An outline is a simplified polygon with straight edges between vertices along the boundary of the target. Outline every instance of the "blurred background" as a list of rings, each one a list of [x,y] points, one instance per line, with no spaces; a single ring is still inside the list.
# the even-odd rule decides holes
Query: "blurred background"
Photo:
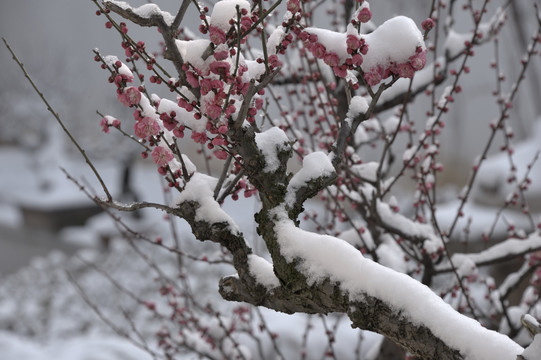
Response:
[[[82,248],[103,248],[114,226],[99,215],[100,211],[66,176],[60,167],[84,183],[87,188],[99,192],[100,188],[93,175],[27,81],[3,44],[0,48],[0,207],[0,288],[5,279],[30,264],[34,256],[45,256],[53,250],[69,255]],[[137,161],[140,157],[136,148],[115,134],[106,136],[100,131],[98,110],[129,121],[132,114],[116,101],[115,88],[107,82],[107,75],[94,60],[93,47],[105,54],[123,55],[118,34],[104,28],[105,17],[95,15],[96,7],[91,0],[20,0],[3,1],[0,13],[0,35],[8,41],[28,72],[77,140],[93,160],[113,193],[119,196],[137,195],[140,199],[164,202],[159,176],[151,164]],[[499,113],[491,94],[495,87],[495,75],[489,64],[495,59],[494,44],[485,44],[470,61],[471,73],[463,78],[464,93],[458,97],[446,117],[446,135],[442,138],[441,159],[447,169],[441,181],[458,190],[466,181],[475,158],[481,151],[488,137],[488,125]],[[510,119],[515,135],[514,141],[519,144],[517,154],[523,172],[539,148],[541,133],[536,123],[541,111],[541,63],[537,56],[528,71]],[[520,70],[520,60],[536,27],[536,20],[532,15],[533,1],[497,1],[492,3],[510,4],[508,22],[499,36],[499,55],[502,73],[507,79],[516,79]],[[428,15],[429,0],[414,0],[405,2],[370,2],[376,25],[393,15],[400,14],[412,17],[419,25]],[[478,190],[480,205],[488,199],[506,196],[503,187],[494,189],[494,178],[504,184],[509,165],[505,158],[496,156],[482,177],[491,180]],[[153,29],[139,29],[128,24],[133,39],[145,41],[152,51],[160,51],[159,34]],[[180,1],[156,1],[162,9],[174,12]],[[427,107],[417,108],[419,124],[423,128]],[[541,185],[541,169],[537,165],[531,177]],[[491,153],[496,154],[502,139],[498,139]],[[129,1],[135,6],[147,1]],[[541,204],[541,189],[538,194],[533,192]],[[461,21],[469,22],[457,16],[458,29]],[[131,179],[126,183],[127,170]],[[479,229],[487,224],[481,223]]]

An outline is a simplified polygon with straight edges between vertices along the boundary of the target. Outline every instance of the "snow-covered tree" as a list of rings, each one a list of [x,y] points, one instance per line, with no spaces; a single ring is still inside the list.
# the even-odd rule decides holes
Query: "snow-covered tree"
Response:
[[[97,14],[105,18],[105,26],[121,36],[124,56],[106,55],[95,49],[95,59],[107,73],[120,102],[133,110],[132,119],[119,114],[102,116],[101,125],[106,134],[114,130],[138,143],[143,158],[150,157],[174,194],[170,203],[145,202],[125,203],[115,200],[105,184],[94,200],[106,209],[130,211],[152,208],[187,221],[196,240],[215,243],[222,251],[196,258],[209,267],[214,262],[233,264],[236,273],[219,279],[219,292],[226,301],[242,302],[286,313],[346,314],[352,327],[379,333],[405,348],[411,355],[428,359],[533,359],[539,356],[539,335],[528,349],[520,320],[534,333],[539,332],[538,316],[541,236],[526,199],[537,154],[532,154],[525,172],[510,171],[510,193],[501,208],[520,206],[531,227],[521,230],[509,223],[506,240],[494,243],[494,228],[468,242],[486,244],[482,251],[469,253],[456,246],[460,224],[480,170],[497,136],[503,136],[503,150],[513,164],[512,130],[509,116],[528,65],[536,58],[541,29],[539,23],[522,56],[515,59],[516,79],[507,87],[498,53],[492,63],[496,85],[493,120],[487,128],[487,136],[453,214],[442,219],[439,213],[440,141],[445,135],[445,119],[463,93],[476,50],[487,42],[498,48],[498,36],[506,24],[506,6],[497,7],[487,0],[475,2],[428,2],[422,23],[402,15],[375,22],[369,1],[272,1],[220,0],[211,8],[189,0],[183,0],[177,12],[172,14],[151,3],[137,7],[121,1],[96,2]],[[160,346],[167,358],[187,350],[210,358],[253,357],[235,334],[251,330],[235,326],[209,308],[214,317],[207,322],[183,316],[186,310],[179,299],[189,298],[195,308],[194,296],[177,290],[177,283],[158,271],[158,263],[148,260],[161,282],[160,293],[167,299],[171,325],[157,332]],[[244,233],[222,205],[228,200],[238,201],[240,195],[257,199],[258,207],[252,218],[258,233]],[[158,29],[163,41],[161,50],[152,53],[145,43],[132,38],[125,22]],[[119,218],[118,225],[127,237],[142,239],[166,250],[184,267],[182,244],[150,239],[129,230]],[[510,259],[520,261],[519,269],[495,281],[488,266]],[[194,14],[201,20],[197,31],[183,25]],[[508,297],[519,287],[520,302],[511,307]],[[193,338],[194,332],[182,330],[194,325],[207,347]],[[140,302],[158,317],[156,302]],[[195,143],[200,147],[198,154],[188,155]],[[331,345],[325,356],[337,356]]]

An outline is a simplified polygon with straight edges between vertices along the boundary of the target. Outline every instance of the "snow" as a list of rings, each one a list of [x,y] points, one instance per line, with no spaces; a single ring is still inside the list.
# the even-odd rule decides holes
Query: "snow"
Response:
[[[119,74],[125,76],[129,79],[133,79],[134,77],[132,72],[127,65],[122,62],[121,61],[121,65],[117,70]],[[108,55],[103,57],[105,64],[111,68],[114,68],[117,61],[119,61],[118,57],[113,55]]]
[[[267,46],[270,52],[272,53],[276,53],[276,51],[277,47],[281,45],[282,40],[284,39],[286,35],[282,26],[278,26],[277,28],[273,30],[271,34],[268,38],[267,41]]]
[[[400,123],[400,119],[398,116],[392,115],[383,122],[383,130],[384,128],[386,134],[392,134],[396,132]]]
[[[466,261],[478,264],[490,261],[491,259],[500,258],[507,256],[511,256],[514,254],[518,254],[525,253],[533,249],[541,248],[541,236],[537,233],[533,233],[525,239],[509,239],[492,246],[486,250],[477,253],[467,254],[457,254],[453,255],[452,260],[457,264],[461,264]]]
[[[40,360],[44,359],[67,360],[116,360],[120,359],[127,360],[149,360],[153,358],[145,351],[136,347],[125,339],[115,336],[83,336],[64,340],[60,340],[44,345],[36,343],[24,338],[5,332],[0,332],[0,347],[2,354],[1,356],[2,360]]]
[[[286,150],[289,146],[289,140],[284,131],[277,127],[273,127],[263,132],[255,134],[255,140],[258,147],[265,158],[265,167],[262,172],[270,173],[277,170],[281,163],[278,157],[278,152]]]
[[[155,4],[145,4],[140,6],[136,8],[131,7],[127,2],[114,0],[104,0],[104,4],[109,3],[114,4],[121,8],[125,10],[131,9],[133,13],[143,18],[149,19],[153,16],[158,16],[162,17],[166,24],[166,25],[171,26],[174,20],[174,16],[172,16],[168,11],[163,11]]]
[[[240,233],[240,231],[232,218],[223,210],[218,202],[214,198],[214,189],[218,181],[216,178],[197,172],[192,175],[192,176],[179,196],[176,201],[177,204],[193,201],[198,203],[199,205],[196,210],[195,221],[205,221],[211,223],[227,223],[231,230],[237,233]]]
[[[335,172],[334,166],[329,158],[325,153],[319,151],[308,154],[304,157],[302,167],[291,179],[288,185],[286,196],[286,203],[289,205],[293,205],[296,199],[296,191],[302,187],[307,185],[311,180],[314,180],[320,177],[324,177],[329,176]]]
[[[269,262],[263,258],[254,254],[250,254],[248,257],[248,265],[250,270],[250,274],[254,277],[259,284],[261,284],[270,290],[280,286],[279,280],[276,276],[273,271],[273,265]]]
[[[429,224],[425,224],[414,222],[408,218],[401,214],[394,212],[389,205],[383,202],[378,199],[376,205],[378,213],[383,222],[400,230],[412,237],[424,239],[423,248],[429,253],[434,253],[440,250],[442,246],[442,240],[434,233],[433,229]]]
[[[446,51],[449,51],[449,57],[452,58],[458,55],[464,51],[466,41],[471,41],[472,37],[472,33],[460,34],[451,29],[448,34],[444,44]]]
[[[346,115],[348,118],[353,119],[357,118],[360,114],[365,114],[369,107],[369,98],[361,96],[354,96],[351,100],[349,107],[349,109]]]
[[[101,187],[95,179],[95,177],[87,166],[81,166],[80,158],[73,158],[56,152],[63,142],[43,146],[39,153],[22,152],[15,149],[3,149],[0,153],[0,164],[2,164],[2,174],[0,178],[0,188],[5,189],[12,189],[12,191],[3,191],[0,197],[4,207],[13,206],[42,210],[47,209],[61,209],[76,206],[86,206],[93,205],[92,201],[71,182],[66,177],[60,170],[60,165],[75,177],[87,179],[90,186],[100,193]],[[101,163],[99,169],[102,175],[111,184],[110,191],[114,193],[118,192],[115,167],[119,166],[112,163]],[[7,219],[18,220],[19,216],[13,210],[6,214]]]
[[[236,7],[239,6],[239,11],[243,9],[250,11],[250,5],[248,1],[244,0],[221,0],[216,3],[213,8],[210,23],[211,26],[217,27],[227,33],[231,26],[229,22],[232,19],[237,19],[237,11]]]
[[[307,33],[317,35],[318,42],[324,45],[327,52],[331,52],[336,54],[340,58],[340,62],[343,63],[349,56],[347,52],[346,41],[347,37],[347,33],[343,33],[321,28],[309,27],[304,29]]]
[[[369,162],[366,163],[355,165],[351,167],[351,171],[362,179],[366,181],[372,182],[376,183],[378,178],[377,175],[377,171],[379,167],[379,162]]]
[[[468,227],[470,240],[481,239],[483,234],[488,234],[493,224],[498,208],[491,206],[469,202],[464,206],[462,210],[465,216],[459,218],[456,227],[460,229],[467,225],[469,217],[473,220]],[[437,206],[436,217],[440,227],[444,230],[448,230],[456,216],[461,200],[454,200]],[[527,228],[530,226],[528,218],[523,213],[507,209],[502,214],[503,218],[510,222],[514,223],[516,228]],[[494,227],[494,234],[502,235],[507,233],[508,226],[505,221],[497,221]]]
[[[386,21],[370,34],[364,35],[365,40],[368,45],[368,53],[364,56],[364,60],[361,66],[364,72],[368,72],[373,68],[379,65],[385,68],[392,62],[397,64],[407,62],[410,57],[415,55],[417,47],[425,48],[424,42],[422,34],[413,20],[404,16],[396,16]]]
[[[174,16],[167,12],[162,10],[155,4],[144,4],[132,10],[135,14],[145,18],[149,18],[152,16],[161,16],[164,20],[167,25],[171,26],[174,20]]]
[[[202,56],[209,46],[211,42],[207,39],[195,39],[190,41],[180,40],[175,40],[176,45],[182,58],[185,62],[189,63],[195,68],[203,72],[209,72],[209,67],[208,62],[202,59]]]
[[[327,279],[340,287],[344,294],[348,294],[351,300],[361,300],[365,294],[378,298],[389,304],[397,311],[402,311],[415,323],[424,325],[453,348],[459,349],[466,359],[491,359],[504,358],[513,359],[523,351],[522,347],[504,335],[486,329],[477,322],[458,313],[427,287],[407,275],[392,270],[363,257],[360,252],[344,241],[330,236],[307,232],[298,228],[288,219],[284,218],[276,223],[275,229],[281,253],[287,261],[300,260],[297,268],[306,276],[309,284],[315,284]],[[275,214],[279,217],[283,210],[277,209]]]
[[[404,259],[404,254],[402,250],[398,244],[390,235],[387,234],[382,237],[382,244],[380,244],[376,250],[376,253],[378,257],[378,262],[382,265],[402,273],[407,273],[408,269],[408,263]]]
[[[526,360],[538,360],[541,353],[541,334],[537,334],[534,338],[533,342],[528,346],[522,354],[523,358]]]

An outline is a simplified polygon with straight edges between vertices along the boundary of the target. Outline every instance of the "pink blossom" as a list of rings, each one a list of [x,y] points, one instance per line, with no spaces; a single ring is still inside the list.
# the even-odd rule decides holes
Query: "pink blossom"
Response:
[[[263,99],[258,97],[254,101],[254,105],[257,110],[263,109],[262,108],[264,104],[264,103]]]
[[[134,131],[135,135],[142,139],[150,136],[154,136],[159,135],[160,127],[156,119],[149,117],[145,117],[135,122]]]
[[[214,120],[216,119],[220,116],[222,112],[222,108],[218,105],[214,103],[207,103],[206,106],[206,114],[210,119]]]
[[[411,65],[407,63],[401,63],[396,66],[396,70],[397,70],[399,76],[403,78],[412,78],[415,72],[415,71]]]
[[[246,31],[252,26],[253,22],[251,18],[247,16],[245,16],[241,18],[241,25],[243,29],[243,31]]]
[[[366,23],[371,20],[372,14],[369,8],[367,7],[365,7],[361,9],[357,17],[358,19],[361,23]]]
[[[138,88],[131,86],[133,87],[128,87],[124,89],[121,93],[118,94],[118,99],[123,105],[128,106],[138,105],[141,99],[141,94]]]
[[[186,79],[190,85],[194,88],[198,88],[199,87],[199,83],[198,79],[195,74],[191,71],[187,71],[185,72],[186,76]]]
[[[227,133],[228,129],[228,125],[226,124],[221,124],[218,128],[218,132],[222,134],[223,134]]]
[[[236,107],[233,105],[228,105],[225,110],[225,115],[228,116],[232,115],[236,110]]]
[[[173,160],[173,155],[171,151],[167,148],[161,146],[157,146],[152,150],[151,155],[153,160],[158,166],[163,167],[167,166],[169,161]]]
[[[409,58],[409,62],[413,69],[417,71],[423,69],[426,64],[426,56],[427,50],[425,49],[426,50],[422,50]]]
[[[208,78],[203,78],[200,83],[201,89],[201,95],[205,95],[209,93],[213,88],[212,84],[212,80]]]
[[[109,122],[107,117],[103,117],[100,122],[100,126],[102,127],[102,131],[105,133],[109,133],[110,131],[109,126]]]
[[[358,54],[354,54],[352,57],[352,65],[357,66],[361,66],[363,62],[363,58],[362,55]]]
[[[214,58],[219,61],[227,59],[229,55],[229,52],[226,50],[222,50],[224,51],[216,51],[214,54]]]
[[[217,91],[216,92],[220,93],[224,93],[225,94],[223,91],[224,86],[224,82],[223,81],[218,79],[214,79],[213,81],[212,79],[212,88]],[[225,99],[225,96],[224,97]]]
[[[332,67],[338,66],[340,61],[340,59],[337,54],[333,52],[330,52],[325,54],[324,59],[323,59],[326,64]]]
[[[196,143],[205,144],[208,138],[205,132],[199,132],[193,131],[191,137]]]
[[[226,36],[225,32],[221,29],[217,27],[211,25],[209,28],[209,37],[212,42],[217,45],[221,44],[226,42]]]
[[[322,44],[318,42],[312,46],[311,50],[313,54],[316,58],[321,59],[325,56],[326,51],[326,47]]]
[[[279,60],[277,55],[273,54],[268,57],[268,58],[270,66],[274,68],[282,66],[282,62]]]
[[[229,75],[230,65],[228,62],[222,61],[215,61],[210,64],[210,71],[215,74],[219,75],[223,77],[227,77]]]
[[[181,125],[173,130],[173,134],[178,138],[183,138],[184,136],[184,134],[185,126],[183,126]]]
[[[212,144],[216,146],[226,146],[228,144],[227,141],[227,140],[220,136],[217,136],[212,140]]]
[[[361,46],[361,42],[358,37],[352,34],[351,34],[349,35],[348,35],[346,40],[346,44],[349,49],[355,50],[360,48]]]
[[[335,75],[341,78],[345,78],[347,74],[347,65],[343,64],[345,65],[337,66],[333,67],[333,72],[334,70]]]
[[[173,118],[169,116],[165,113],[162,113],[162,116],[160,116],[161,119],[164,127],[168,130],[171,131],[177,126],[178,122],[178,121]]]
[[[300,11],[300,4],[299,0],[289,0],[287,3],[287,10],[294,14],[299,11]]]
[[[241,76],[247,71],[248,71],[248,67],[245,65],[241,64],[240,66],[239,64],[238,71],[238,75]]]
[[[242,94],[245,95],[246,95],[249,88],[249,83],[247,82],[243,82],[241,77],[237,78],[240,80],[236,81],[237,92]]]
[[[368,72],[364,73],[364,78],[368,85],[373,86],[377,85],[383,78],[382,79],[382,74],[378,70],[376,66],[375,68],[373,68]]]
[[[215,154],[216,158],[223,160],[227,159],[228,155],[228,154],[225,150],[219,149],[214,151],[214,156]]]
[[[423,21],[422,21],[421,25],[424,31],[427,32],[431,30],[435,25],[434,19],[428,18]]]
[[[359,51],[362,55],[366,55],[368,51],[369,48],[367,44],[363,41],[361,41],[361,45],[362,44],[359,50]]]

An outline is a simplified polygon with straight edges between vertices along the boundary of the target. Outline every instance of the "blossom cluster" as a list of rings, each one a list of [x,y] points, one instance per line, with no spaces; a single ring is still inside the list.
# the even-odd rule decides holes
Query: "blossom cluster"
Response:
[[[378,65],[372,68],[364,74],[364,78],[368,85],[372,86],[376,85],[384,79],[392,75],[404,78],[413,78],[414,73],[419,70],[423,69],[426,63],[426,58],[427,50],[419,46],[415,49],[416,53],[410,57],[407,61],[399,63],[391,62],[386,66]]]
[[[344,59],[335,51],[328,50],[324,44],[318,41],[319,39],[317,34],[307,31],[299,32],[299,37],[304,43],[305,48],[309,50],[316,58],[322,60],[333,69],[336,76],[343,78],[345,78],[347,74],[347,69],[352,70],[361,66],[363,62],[363,55],[366,55],[368,51],[368,47],[364,39],[354,34],[348,34],[346,40],[347,52],[348,56]]]

